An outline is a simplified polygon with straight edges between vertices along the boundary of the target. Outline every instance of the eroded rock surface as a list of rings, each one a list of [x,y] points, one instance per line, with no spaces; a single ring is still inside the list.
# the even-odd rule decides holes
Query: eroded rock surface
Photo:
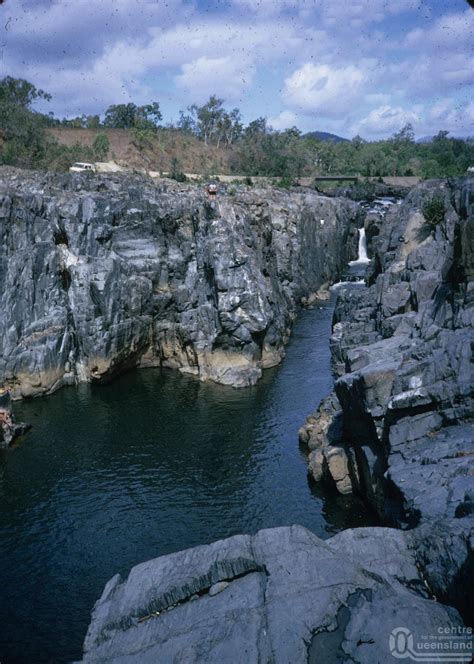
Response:
[[[12,412],[11,402],[11,398],[8,391],[0,388],[0,448],[8,447],[20,436],[26,431],[28,430],[29,426],[23,423],[16,421]]]
[[[357,204],[341,199],[329,199],[308,190],[290,192],[272,189],[224,188],[213,205],[199,187],[129,175],[63,175],[41,174],[4,168],[0,172],[0,376],[15,397],[39,395],[78,381],[105,381],[129,367],[163,365],[225,384],[243,386],[255,383],[264,369],[280,362],[299,301],[335,281],[356,249],[356,227],[362,222]]]
[[[420,575],[411,535],[387,528],[365,528],[346,531],[324,542],[305,528],[294,526],[260,531],[254,536],[242,535],[149,561],[132,569],[126,580],[116,576],[110,580],[95,607],[84,645],[84,662],[118,662],[125,663],[188,662],[256,664],[260,662],[328,662],[347,661],[370,664],[391,661],[389,638],[393,629],[407,625],[415,635],[436,634],[439,627],[461,627],[462,622],[456,610],[436,603]],[[217,594],[209,591],[224,581],[228,584]]]
[[[387,517],[387,489],[399,496],[403,514],[412,525],[421,520],[462,518],[473,514],[474,484],[473,460],[474,456],[472,347],[474,315],[474,179],[459,179],[446,182],[427,182],[412,191],[402,205],[395,206],[379,221],[370,216],[368,222],[372,228],[370,247],[373,257],[368,288],[341,290],[336,307],[331,345],[334,369],[338,377],[334,393],[307,422],[299,437],[310,449],[310,471],[316,480],[331,478],[342,493],[353,490],[363,494],[383,517]],[[435,197],[444,199],[445,213],[442,223],[431,228],[424,217],[425,203]],[[340,461],[333,473],[330,462],[337,447]]]

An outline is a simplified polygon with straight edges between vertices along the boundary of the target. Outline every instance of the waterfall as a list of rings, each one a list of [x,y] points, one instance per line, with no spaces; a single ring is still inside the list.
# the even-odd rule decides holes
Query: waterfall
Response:
[[[366,239],[365,230],[366,229],[362,228],[358,230],[359,234],[358,251],[358,259],[349,262],[349,265],[358,265],[369,264],[370,260],[367,255],[367,244]]]

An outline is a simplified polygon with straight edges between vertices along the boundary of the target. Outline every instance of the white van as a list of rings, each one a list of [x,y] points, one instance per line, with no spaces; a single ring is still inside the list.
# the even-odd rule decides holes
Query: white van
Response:
[[[96,170],[94,164],[82,162],[75,162],[69,169],[70,172],[95,172]]]

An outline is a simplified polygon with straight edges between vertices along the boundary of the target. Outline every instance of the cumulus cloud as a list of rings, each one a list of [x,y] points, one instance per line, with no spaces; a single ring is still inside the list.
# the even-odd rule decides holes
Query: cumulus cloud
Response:
[[[8,0],[0,6],[3,27],[0,56],[5,74],[26,78],[54,95],[51,106],[58,115],[102,112],[109,104],[132,100],[141,104],[156,99],[170,110],[166,119],[176,119],[178,110],[193,102],[202,103],[213,93],[240,107],[247,121],[266,113],[275,129],[293,125],[350,134],[351,129],[391,133],[417,115],[421,127],[443,122],[445,128],[472,133],[469,114],[474,67],[470,46],[473,42],[474,14],[471,10],[447,11],[413,0],[228,0],[212,10],[198,0],[99,0]],[[400,39],[396,16],[403,13],[404,24],[410,27]]]
[[[311,31],[298,30],[294,25],[269,21],[263,24],[253,25],[220,19],[206,20],[197,17],[186,23],[176,23],[163,27],[158,24],[150,25],[141,36],[124,39],[121,31],[93,57],[58,57],[53,67],[46,54],[38,60],[34,51],[26,67],[15,49],[10,48],[5,51],[4,60],[11,75],[27,77],[53,94],[55,102],[66,114],[75,114],[81,106],[85,112],[101,111],[110,103],[133,100],[140,103],[159,96],[153,90],[159,76],[166,76],[176,84],[177,92],[188,103],[199,101],[214,93],[232,100],[241,98],[244,91],[250,88],[257,65],[276,62],[282,57],[290,57],[303,51],[305,38]],[[23,34],[27,33],[27,27],[23,26]],[[45,21],[39,35],[46,26]],[[176,7],[180,0],[174,0]]]
[[[385,0],[340,0],[336,2],[332,0],[232,0],[234,7],[242,8],[254,15],[268,16],[273,15],[283,15],[287,12],[295,12],[304,17],[312,16],[330,27],[352,28],[367,24],[383,21],[386,17],[412,10],[418,6],[418,0],[398,0],[392,3]]]
[[[470,127],[474,134],[474,101],[462,103],[457,103],[451,98],[444,98],[439,100],[431,107],[428,115],[428,119],[431,125],[441,129],[450,128],[451,132]]]
[[[474,58],[466,53],[450,52],[439,58],[434,58],[425,54],[421,54],[414,60],[408,59],[400,63],[387,66],[387,78],[395,83],[405,95],[413,97],[419,95],[435,94],[441,90],[445,92],[451,89],[466,88],[474,83]]]
[[[363,135],[375,136],[392,134],[400,129],[409,122],[415,125],[420,121],[421,108],[409,110],[401,107],[393,107],[387,104],[373,109],[368,115],[355,125],[354,129],[355,133],[360,133]]]
[[[276,116],[268,119],[269,126],[278,131],[287,129],[298,125],[298,116],[291,111],[285,110]]]
[[[274,62],[286,55],[297,53],[304,47],[306,32],[290,24],[271,21],[263,23],[251,24],[240,21],[215,19],[206,21],[198,20],[187,23],[180,23],[168,29],[154,28],[150,30],[152,38],[145,47],[137,46],[132,57],[141,57],[150,65],[180,66],[201,57],[218,58],[227,56],[247,61]]]
[[[175,22],[177,15],[183,18],[192,16],[192,9],[181,0],[169,0],[165,3],[148,0],[141,0],[139,5],[135,0],[102,0],[98,3],[87,0],[37,0],[33,3],[20,0],[9,0],[4,6],[6,28],[3,36],[6,52],[15,51],[37,64],[48,61],[52,66],[59,61],[69,66],[83,64],[96,59],[109,48],[126,37],[125,41],[140,40],[146,37],[149,25],[168,26]]]
[[[405,45],[414,48],[433,49],[446,48],[458,50],[462,48],[466,47],[468,51],[474,42],[474,12],[468,8],[466,11],[462,12],[446,14],[440,17],[432,24],[425,28],[418,27],[408,32],[405,38]]]
[[[361,94],[367,82],[367,72],[353,65],[348,65],[344,67],[331,67],[327,65],[317,65],[310,63],[306,63],[292,74],[285,82],[283,97],[286,106],[308,113],[312,113],[328,117],[338,116],[349,108]]]
[[[415,28],[408,32],[404,40],[405,58],[400,62],[389,65],[388,74],[392,80],[397,80],[405,94],[412,97],[456,90],[464,90],[468,93],[467,86],[474,84],[474,60],[472,48],[474,41],[474,12],[468,8],[467,11],[445,14],[425,26]]]
[[[251,62],[240,61],[230,57],[212,58],[204,56],[182,66],[180,74],[175,79],[176,85],[188,93],[192,99],[199,103],[205,102],[213,93],[230,101],[239,100],[245,89],[251,85],[255,69]]]
[[[316,4],[320,11],[323,20],[325,24],[332,27],[351,28],[358,28],[366,24],[382,22],[385,18],[415,9],[419,5],[418,0],[398,0],[395,2],[389,2],[386,0],[339,0],[337,3],[332,0],[316,0]]]

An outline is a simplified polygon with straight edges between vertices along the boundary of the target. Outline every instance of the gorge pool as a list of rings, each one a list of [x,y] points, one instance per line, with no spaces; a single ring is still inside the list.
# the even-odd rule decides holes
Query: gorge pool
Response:
[[[280,366],[267,371],[256,387],[238,390],[199,381],[174,371],[149,369],[126,374],[107,386],[66,388],[49,397],[15,404],[15,416],[34,425],[31,431],[13,448],[0,451],[0,661],[4,664],[35,662],[68,662],[81,657],[81,648],[93,605],[107,580],[117,572],[126,574],[133,565],[157,556],[243,532],[254,532],[261,528],[300,523],[324,538],[348,526],[373,525],[373,518],[357,500],[313,488],[307,482],[305,455],[299,450],[296,431],[332,386],[328,340],[333,307],[333,300],[301,313],[295,324],[285,360]]]

